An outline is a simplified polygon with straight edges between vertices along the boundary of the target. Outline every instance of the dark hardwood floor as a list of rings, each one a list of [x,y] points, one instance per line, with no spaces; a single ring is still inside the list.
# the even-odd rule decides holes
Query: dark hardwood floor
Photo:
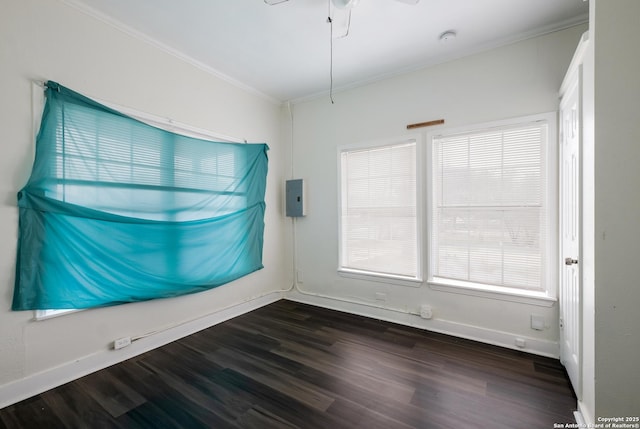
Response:
[[[564,370],[558,361],[511,350],[362,317],[282,300],[137,357],[0,410],[0,428],[309,428],[532,428],[553,428],[553,424],[572,422],[576,401]]]

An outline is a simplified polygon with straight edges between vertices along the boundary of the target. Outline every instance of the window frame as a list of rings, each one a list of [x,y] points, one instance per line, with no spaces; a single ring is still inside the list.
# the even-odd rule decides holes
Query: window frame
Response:
[[[233,137],[208,130],[192,126],[184,123],[173,121],[172,119],[159,116],[97,98],[93,98],[96,102],[118,111],[131,117],[152,126],[189,137],[213,140],[221,142],[238,143],[246,143],[246,140]],[[39,130],[46,98],[43,89],[45,83],[33,81],[32,84],[32,141],[35,143]],[[91,309],[54,309],[34,310],[33,321],[41,321]]]
[[[426,168],[426,207],[425,226],[427,233],[426,250],[426,281],[431,289],[439,291],[550,307],[557,301],[557,284],[558,226],[558,153],[557,112],[543,113],[457,127],[443,128],[427,133]],[[544,290],[539,291],[447,279],[435,276],[433,272],[435,260],[432,251],[433,232],[432,228],[434,195],[433,194],[434,178],[433,157],[434,139],[443,137],[476,132],[480,133],[497,129],[521,126],[545,121],[547,128],[547,139],[544,151],[544,166],[547,180],[545,202],[547,219],[546,232],[548,240],[544,262],[545,271],[544,278]]]
[[[423,219],[424,203],[424,152],[423,134],[411,134],[395,137],[342,145],[337,148],[337,181],[338,249],[337,273],[342,277],[411,287],[420,287],[424,282],[424,235],[423,231],[424,225]],[[416,271],[416,277],[405,276],[381,272],[363,270],[346,267],[342,265],[343,255],[342,195],[343,180],[342,173],[342,154],[346,152],[382,148],[400,145],[414,142],[416,153],[415,159],[416,203]]]

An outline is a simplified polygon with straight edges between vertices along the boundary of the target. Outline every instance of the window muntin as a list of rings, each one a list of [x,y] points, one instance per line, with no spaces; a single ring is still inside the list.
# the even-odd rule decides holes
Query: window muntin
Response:
[[[168,186],[185,189],[184,193],[173,193],[177,206],[189,207],[194,203],[191,194],[222,191],[235,181],[237,154],[233,151],[209,153],[206,157],[206,141],[202,152],[180,150],[172,143],[158,145],[157,136],[153,129],[142,129],[130,126],[130,119],[117,116],[97,119],[80,107],[68,105],[65,120],[56,129],[56,152],[54,170],[59,182],[47,196],[62,201],[106,211],[116,214],[154,220],[167,220],[180,221],[191,219],[180,210],[170,216],[156,208],[165,198],[163,188]],[[50,310],[35,310],[35,320],[42,320],[83,310],[79,309]],[[135,202],[139,208],[123,207],[113,211],[113,201],[122,200],[123,192],[128,192],[128,201]],[[198,216],[206,218],[220,213],[204,205],[198,208]],[[243,203],[243,193],[237,193],[228,197],[237,199],[238,205],[225,205],[230,209]],[[167,244],[176,239],[167,235]],[[173,157],[173,169],[165,167],[170,165]],[[185,264],[184,271],[190,268]],[[94,188],[99,185],[99,192]]]
[[[18,265],[12,309],[76,309],[197,292],[215,287],[262,268],[264,197],[267,167],[266,144],[241,145],[206,141],[155,128],[95,102],[53,82],[47,82],[47,106],[37,138],[35,162],[29,181],[18,194],[20,221]],[[138,148],[142,163],[132,158]]]
[[[126,216],[133,216],[144,219],[180,221],[206,218],[214,213],[208,213],[206,201],[213,195],[224,198],[224,204],[219,204],[214,211],[217,215],[221,214],[218,206],[225,206],[231,213],[244,203],[244,193],[237,186],[239,175],[244,173],[235,167],[242,161],[236,159],[238,154],[230,145],[227,151],[221,144],[216,146],[189,137],[168,134],[151,127],[133,126],[130,118],[115,115],[96,118],[92,112],[77,106],[68,105],[56,131],[55,174],[59,183],[54,193],[47,196],[62,201]],[[175,209],[170,212],[158,210],[158,206],[166,207],[167,203]],[[171,190],[172,201],[166,201],[167,190]],[[235,184],[234,192],[227,192]],[[129,198],[122,198],[125,191]]]

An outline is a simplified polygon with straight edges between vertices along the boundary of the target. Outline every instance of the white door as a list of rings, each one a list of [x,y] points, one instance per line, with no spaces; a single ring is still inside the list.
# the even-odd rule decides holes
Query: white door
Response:
[[[560,356],[570,378],[577,397],[581,399],[581,388],[582,362],[581,358],[582,338],[582,298],[580,265],[581,203],[581,159],[580,155],[581,143],[581,91],[582,69],[580,66],[561,100],[560,107],[560,237],[560,254],[561,258],[559,307],[561,347]]]

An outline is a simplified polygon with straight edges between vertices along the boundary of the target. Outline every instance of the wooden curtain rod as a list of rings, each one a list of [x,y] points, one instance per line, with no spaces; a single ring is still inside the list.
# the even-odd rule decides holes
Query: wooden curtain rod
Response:
[[[406,129],[412,129],[437,125],[444,124],[444,119],[438,119],[440,120],[435,120],[426,122],[411,124],[407,125]]]

